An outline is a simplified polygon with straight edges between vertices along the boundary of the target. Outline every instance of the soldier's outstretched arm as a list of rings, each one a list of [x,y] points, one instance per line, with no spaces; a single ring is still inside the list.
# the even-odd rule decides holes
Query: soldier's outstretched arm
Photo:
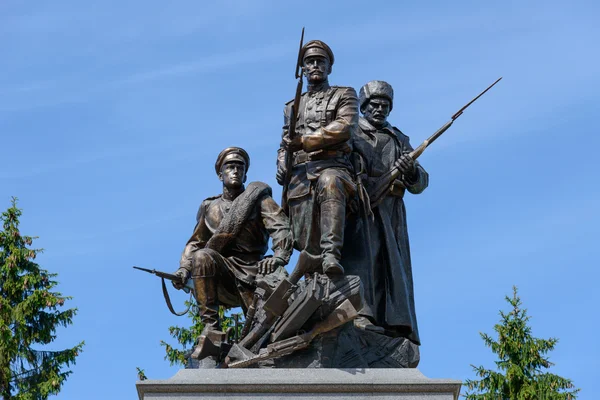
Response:
[[[293,241],[288,217],[283,210],[270,196],[265,196],[260,202],[260,210],[263,223],[268,233],[272,240],[273,259],[277,265],[285,265],[289,262],[293,249]]]
[[[302,136],[302,145],[304,150],[308,152],[316,151],[330,146],[348,141],[351,137],[358,124],[358,99],[354,88],[344,88],[342,93],[339,99],[335,110],[336,118],[326,126],[318,129],[311,134]]]

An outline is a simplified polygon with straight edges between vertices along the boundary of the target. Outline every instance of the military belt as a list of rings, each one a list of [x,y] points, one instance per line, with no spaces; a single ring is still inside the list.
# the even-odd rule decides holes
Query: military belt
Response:
[[[307,153],[303,151],[295,154],[293,165],[295,166],[309,161],[324,160],[342,157],[346,157],[347,153],[343,151],[331,150],[320,150],[313,152]]]

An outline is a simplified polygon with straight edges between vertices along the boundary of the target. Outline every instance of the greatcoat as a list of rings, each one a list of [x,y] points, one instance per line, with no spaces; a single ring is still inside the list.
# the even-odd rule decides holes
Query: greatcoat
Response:
[[[373,297],[366,299],[377,325],[420,344],[414,300],[413,280],[405,206],[403,199],[406,190],[414,194],[421,193],[428,185],[428,174],[417,162],[417,174],[406,188],[398,179],[388,194],[373,210],[374,218],[369,223],[371,242],[371,260],[360,264],[354,263],[348,265],[352,268],[347,273],[362,276],[365,282],[373,281]],[[413,150],[409,142],[409,138],[398,129],[388,124],[378,130],[362,116],[359,121],[359,128],[353,140],[354,151],[361,155],[367,177],[364,185],[368,188],[381,176],[393,168],[395,162],[405,153]],[[364,266],[370,266],[371,272]]]

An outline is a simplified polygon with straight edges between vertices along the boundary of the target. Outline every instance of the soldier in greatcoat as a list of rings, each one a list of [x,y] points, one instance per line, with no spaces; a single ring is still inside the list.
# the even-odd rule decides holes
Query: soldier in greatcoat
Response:
[[[428,174],[419,163],[411,159],[408,153],[413,150],[408,137],[397,128],[389,124],[387,119],[393,107],[393,88],[385,81],[371,81],[362,87],[359,94],[360,109],[363,114],[359,121],[359,128],[353,140],[354,150],[361,156],[367,177],[364,181],[367,188],[396,165],[402,172],[381,202],[373,208],[374,219],[370,225],[371,251],[363,254],[373,258],[359,263],[352,263],[352,270],[347,272],[363,277],[364,282],[371,281],[374,288],[373,297],[367,297],[367,306],[371,312],[370,317],[377,326],[383,327],[389,335],[406,337],[415,343],[420,344],[414,300],[412,269],[405,206],[403,198],[406,192],[418,194],[424,191],[428,185]],[[372,270],[366,270],[364,266],[369,266]]]

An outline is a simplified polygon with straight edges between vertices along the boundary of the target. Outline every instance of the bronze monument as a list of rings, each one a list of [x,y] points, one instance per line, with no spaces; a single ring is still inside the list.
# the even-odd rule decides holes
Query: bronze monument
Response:
[[[361,88],[358,97],[354,88],[329,85],[329,79],[335,59],[332,49],[319,39],[303,44],[303,30],[296,68],[297,87],[295,99],[285,104],[283,130],[277,158],[276,180],[283,186],[282,208],[273,200],[270,186],[261,182],[245,183],[250,161],[248,153],[239,147],[228,147],[218,155],[214,170],[223,184],[223,194],[203,200],[200,206],[195,228],[181,256],[180,267],[174,274],[147,270],[163,278],[163,290],[171,311],[164,280],[169,278],[177,289],[192,289],[204,327],[190,358],[198,360],[210,358],[219,368],[241,368],[253,365],[273,367],[404,368],[418,365],[420,341],[415,308],[411,261],[404,198],[405,193],[419,194],[428,187],[429,176],[417,160],[427,147],[446,131],[465,109],[499,81],[494,83],[460,110],[443,126],[414,150],[408,137],[386,120],[394,106],[393,86],[383,81],[370,81]],[[246,317],[240,337],[233,341],[220,329],[218,305],[228,308],[241,307]],[[294,248],[300,252],[298,263],[289,275],[285,269]],[[273,256],[266,256],[269,237],[272,241]],[[303,76],[308,80],[307,92],[302,93]]]

